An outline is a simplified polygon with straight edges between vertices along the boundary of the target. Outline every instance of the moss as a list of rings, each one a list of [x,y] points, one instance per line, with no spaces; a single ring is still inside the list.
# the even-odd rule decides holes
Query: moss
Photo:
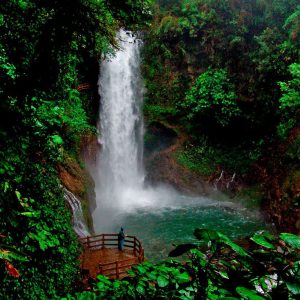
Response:
[[[213,164],[211,160],[206,157],[198,158],[195,157],[192,152],[185,151],[181,149],[174,153],[174,157],[177,162],[181,165],[205,177],[207,177],[214,173],[216,170],[216,165]]]

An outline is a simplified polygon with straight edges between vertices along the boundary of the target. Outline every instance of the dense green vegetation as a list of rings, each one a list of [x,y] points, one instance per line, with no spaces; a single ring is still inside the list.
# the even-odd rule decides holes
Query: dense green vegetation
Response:
[[[250,238],[248,250],[241,247],[219,232],[205,229],[195,229],[194,234],[198,240],[198,244],[187,244],[179,245],[168,255],[172,257],[180,256],[185,253],[189,253],[189,259],[183,264],[177,261],[171,261],[154,265],[148,262],[139,265],[128,273],[132,276],[121,280],[112,281],[103,276],[99,276],[93,292],[86,292],[68,297],[67,299],[197,299],[247,299],[252,300],[275,299],[295,299],[300,293],[300,267],[299,258],[300,240],[298,236],[283,232],[278,239],[267,233],[258,233]]]
[[[190,134],[189,144],[193,145],[184,156],[197,156],[197,152],[201,152],[200,160],[208,160],[214,165],[214,160],[204,156],[213,148],[216,153],[220,153],[220,167],[241,174],[257,159],[257,155],[247,160],[243,154],[240,160],[234,150],[238,145],[242,152],[263,152],[265,146],[278,139],[277,132],[288,137],[291,129],[297,126],[297,110],[299,98],[299,81],[297,81],[297,68],[299,68],[299,22],[299,1],[272,1],[264,0],[242,1],[227,1],[191,0],[165,1],[161,0],[156,7],[155,18],[147,35],[143,54],[144,60],[143,68],[147,89],[145,111],[149,121],[157,120],[181,125],[182,130]],[[242,165],[231,166],[227,159],[222,160],[222,152],[230,154],[230,160],[242,161]],[[197,147],[206,147],[207,151],[198,151]]]
[[[257,186],[263,200],[264,207],[275,223],[295,232],[300,231],[299,214],[299,199],[296,186],[299,179],[297,170],[300,166],[298,146],[299,142],[299,108],[300,20],[300,10],[299,1],[272,0],[216,0],[158,0],[155,7],[154,19],[145,37],[145,45],[143,51],[143,72],[146,86],[145,105],[145,116],[149,124],[158,122],[172,128],[177,127],[178,134],[187,138],[174,154],[175,161],[214,183],[224,171],[229,181],[234,176],[237,189],[242,186]],[[227,184],[223,184],[223,191],[227,192]]]
[[[78,256],[81,250],[71,224],[71,215],[65,203],[57,168],[69,155],[78,159],[80,139],[84,135],[94,132],[98,105],[97,95],[92,91],[81,93],[76,88],[80,83],[89,82],[96,86],[99,57],[111,54],[116,46],[115,33],[120,26],[135,28],[146,23],[151,27],[144,33],[143,70],[147,91],[145,97],[145,113],[149,122],[176,125],[179,133],[187,133],[188,139],[185,146],[175,154],[177,161],[200,174],[209,176],[224,169],[233,174],[249,174],[255,164],[262,174],[253,174],[252,179],[256,185],[260,180],[281,175],[278,185],[284,184],[282,199],[291,204],[289,209],[293,212],[299,205],[299,190],[293,186],[298,184],[300,161],[299,115],[300,93],[300,8],[298,0],[160,0],[154,5],[152,22],[150,8],[151,0],[75,0],[52,1],[40,0],[2,0],[0,7],[0,258],[0,299],[56,299],[74,291],[74,284],[79,276]],[[180,245],[171,254],[175,256],[190,250],[190,258],[184,265],[174,261],[154,265],[146,263],[135,268],[131,273],[132,277],[122,281],[113,281],[100,277],[94,292],[87,292],[73,297],[80,299],[112,298],[117,299],[131,298],[220,299],[294,299],[300,293],[299,250],[299,238],[289,234],[281,234],[279,239],[263,233],[251,237],[255,247],[245,250],[218,232],[195,230],[195,236],[200,240],[198,245]],[[274,189],[273,181],[262,185],[269,191]],[[205,250],[201,249],[203,240],[209,247]],[[275,273],[279,276],[275,282],[270,279]]]
[[[80,251],[76,236],[71,226],[71,215],[64,201],[58,173],[57,166],[68,152],[76,156],[81,135],[94,130],[95,121],[94,117],[97,113],[98,100],[87,93],[81,95],[76,88],[82,82],[96,82],[98,74],[98,60],[101,56],[111,52],[116,45],[115,32],[121,26],[134,26],[148,20],[150,1],[115,1],[89,0],[67,1],[21,0],[1,1],[0,12],[0,201],[0,234],[3,235],[0,248],[0,299],[53,299],[63,295],[72,289],[79,270],[78,258]]]

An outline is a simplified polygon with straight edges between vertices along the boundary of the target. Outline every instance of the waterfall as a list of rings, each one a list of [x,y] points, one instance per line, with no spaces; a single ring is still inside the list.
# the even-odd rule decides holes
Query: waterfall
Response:
[[[132,191],[142,189],[144,180],[143,160],[143,121],[141,112],[143,93],[143,86],[140,73],[140,46],[141,42],[130,32],[121,29],[118,34],[120,49],[114,56],[106,58],[101,64],[100,70],[99,87],[99,93],[101,97],[99,130],[101,134],[99,141],[102,147],[102,151],[97,163],[97,168],[98,172],[96,181],[98,182],[96,190],[97,207],[93,215],[94,223],[101,223],[102,227],[112,222],[111,215],[113,211],[119,211],[134,201]]]
[[[96,164],[96,172],[91,172],[95,182],[96,202],[97,206],[93,213],[93,219],[94,227],[97,232],[104,232],[115,231],[117,226],[122,225],[122,213],[129,212],[142,208],[160,207],[173,201],[175,192],[163,187],[144,187],[144,180],[145,176],[143,165],[143,119],[142,115],[143,93],[143,84],[140,71],[140,48],[141,42],[130,32],[120,29],[118,36],[120,48],[114,56],[107,58],[101,62],[98,86],[101,100],[100,106],[99,125],[101,152],[98,156]]]
[[[73,217],[72,218],[73,226],[74,230],[80,238],[81,237],[85,237],[90,235],[85,222],[83,214],[80,200],[71,192],[65,188],[63,188],[64,194],[64,199],[67,201],[71,208]]]
[[[224,213],[222,208],[232,209],[234,203],[223,200],[221,206],[219,200],[206,197],[194,197],[178,193],[173,189],[163,185],[153,186],[144,184],[145,174],[143,166],[143,120],[142,116],[143,86],[140,71],[140,41],[134,37],[132,33],[124,30],[120,30],[118,36],[120,48],[114,56],[108,57],[101,61],[99,83],[99,93],[101,98],[98,129],[100,134],[98,142],[101,146],[94,165],[89,171],[95,182],[96,208],[92,213],[94,229],[98,233],[109,233],[118,232],[121,226],[125,227],[126,232],[140,236],[148,241],[148,247],[155,247],[157,239],[164,243],[168,238],[171,245],[171,236],[175,241],[177,236],[187,232],[185,228],[192,230],[198,226],[204,226],[211,222],[211,214],[214,219],[213,226],[221,224],[221,228],[229,225],[223,219]],[[218,180],[222,181],[224,171]],[[233,227],[236,228],[236,223],[232,222]]]
[[[122,189],[130,187],[135,187],[143,183],[142,157],[143,125],[141,114],[142,94],[142,85],[139,66],[139,43],[131,33],[121,30],[118,36],[119,37],[121,50],[116,53],[115,57],[105,60],[101,65],[99,84],[99,92],[101,96],[100,126],[102,150],[100,166],[101,170],[101,174],[100,179],[102,187],[104,193],[111,198],[116,198]]]

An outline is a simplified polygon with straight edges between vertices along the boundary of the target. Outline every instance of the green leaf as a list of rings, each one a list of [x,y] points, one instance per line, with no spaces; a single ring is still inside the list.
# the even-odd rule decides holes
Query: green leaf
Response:
[[[19,213],[22,215],[29,217],[39,217],[41,213],[38,211],[34,211],[36,212],[25,212]]]
[[[24,261],[22,262],[28,261],[28,259],[25,254],[17,250],[12,247],[10,247],[6,245],[1,245],[0,243],[0,259],[5,259],[11,261],[11,260]]]
[[[4,190],[5,194],[10,187],[9,183],[7,182],[5,182],[4,185]]]
[[[143,295],[145,294],[145,289],[143,285],[139,284],[138,284],[136,288],[137,292]]]
[[[194,236],[199,240],[203,240],[207,242],[220,239],[219,238],[218,233],[216,231],[207,229],[200,229],[196,228],[194,232]]]
[[[250,238],[251,240],[257,244],[269,249],[275,249],[275,246],[269,242],[268,242],[266,237],[264,235],[260,234],[255,234],[254,236]]]
[[[175,276],[175,279],[180,283],[185,283],[190,281],[190,275],[188,273],[184,272],[185,273],[181,273]]]
[[[222,277],[226,279],[229,279],[229,277],[227,273],[228,272],[221,271],[217,271],[218,274]]]
[[[300,237],[296,235],[289,233],[281,233],[280,236],[281,239],[287,244],[293,248],[298,249],[300,249]]]
[[[142,274],[146,273],[147,271],[144,267],[140,266],[137,266],[136,268],[139,273]]]
[[[155,272],[151,272],[147,274],[149,279],[152,280],[156,280],[157,278],[157,273]],[[130,275],[132,274],[129,274],[129,271],[128,274]]]
[[[63,144],[63,139],[58,135],[53,135],[52,138],[53,143],[59,145]]]
[[[170,252],[168,256],[171,257],[177,257],[182,255],[188,252],[192,249],[198,248],[197,247],[197,246],[193,244],[180,244],[182,245],[178,245],[175,249]]]
[[[15,193],[17,197],[17,198],[20,202],[21,198],[21,193],[19,191],[15,191]]]
[[[166,277],[160,276],[158,276],[157,280],[158,286],[162,288],[166,287],[169,283],[169,281]]]
[[[300,293],[300,284],[295,282],[286,282],[287,287],[291,293],[295,295],[299,295]]]
[[[257,295],[257,293],[255,291],[247,289],[248,288],[242,287],[237,287],[236,290],[239,295],[247,299],[252,300],[264,300],[265,298],[261,296]]]
[[[218,232],[219,233],[217,233],[220,238],[220,242],[221,241],[227,245],[234,251],[240,255],[245,257],[250,255],[241,247],[235,243],[231,241],[228,237]]]

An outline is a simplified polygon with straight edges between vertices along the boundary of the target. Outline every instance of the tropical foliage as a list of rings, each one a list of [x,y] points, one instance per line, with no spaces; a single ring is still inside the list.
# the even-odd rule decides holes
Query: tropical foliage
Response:
[[[81,136],[86,133],[95,131],[98,100],[94,92],[81,93],[76,89],[80,83],[89,82],[96,87],[98,72],[98,61],[101,56],[112,53],[117,45],[114,32],[121,26],[135,26],[147,22],[150,15],[149,6],[151,1],[107,1],[81,0],[75,1],[3,0],[0,7],[0,158],[0,233],[5,236],[4,245],[1,249],[0,274],[1,281],[0,298],[11,299],[55,299],[72,289],[78,274],[80,248],[71,225],[71,215],[65,203],[58,174],[57,166],[68,153],[76,157]],[[23,260],[18,253],[24,253]]]
[[[299,1],[239,0],[180,0],[176,1],[158,0],[155,9],[155,17],[145,37],[145,45],[143,51],[143,71],[146,88],[144,113],[149,124],[159,122],[176,129],[185,141],[173,156],[179,164],[213,181],[218,178],[223,170],[238,179],[242,185],[259,185],[263,187],[263,197],[268,204],[264,207],[271,207],[273,217],[283,206],[286,213],[294,215],[285,219],[294,220],[293,230],[299,232],[295,225],[299,212],[288,208],[293,203],[297,193],[290,193],[284,205],[280,199],[291,172],[297,173],[299,163],[297,151],[299,132],[299,98],[300,26]],[[274,217],[276,223],[282,225],[281,221]]]
[[[249,240],[248,248],[243,248],[221,233],[206,229],[195,229],[194,234],[198,242],[194,244],[186,244],[178,245],[168,256],[175,257],[188,253],[189,259],[184,263],[173,260],[155,265],[146,262],[135,267],[129,273],[130,277],[120,280],[110,280],[103,276],[99,276],[93,292],[86,292],[72,296],[68,295],[67,299],[190,299],[248,299],[252,300],[275,299],[296,299],[300,293],[300,265],[299,260],[300,238],[294,234],[283,233],[277,238],[268,233],[258,232]]]

